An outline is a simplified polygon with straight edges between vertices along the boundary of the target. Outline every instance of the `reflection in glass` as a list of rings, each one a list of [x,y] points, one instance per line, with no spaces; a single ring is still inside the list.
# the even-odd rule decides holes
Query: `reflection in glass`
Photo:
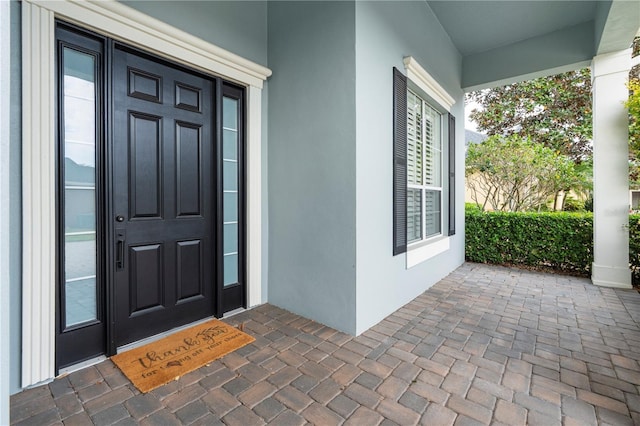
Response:
[[[223,101],[223,128],[237,131],[238,123],[238,116],[237,112],[238,106],[238,100],[224,96]]]
[[[422,209],[421,190],[409,188],[407,191],[407,239],[408,243],[422,239]]]
[[[238,253],[238,242],[237,238],[238,234],[238,223],[229,223],[224,225],[224,232],[226,236],[224,240],[224,245],[223,247],[224,253]]]
[[[407,165],[408,183],[411,184],[421,185],[423,181],[423,156],[422,133],[422,100],[410,91],[408,92],[407,107]]]
[[[224,158],[231,160],[237,160],[237,137],[238,135],[236,130],[224,129],[223,132],[223,154]]]
[[[223,194],[223,202],[224,206],[223,213],[223,221],[226,225],[231,223],[238,224],[238,195],[237,191],[225,191]]]
[[[223,190],[228,191],[237,191],[238,187],[238,173],[237,162],[231,160],[227,160],[224,162],[223,175]]]
[[[238,144],[239,140],[238,123],[238,100],[227,97],[223,97],[223,180],[223,220],[224,224],[223,239],[223,254],[224,258],[223,267],[223,281],[225,286],[231,285],[238,282],[239,259],[238,254],[238,242],[239,238],[238,221],[239,200],[238,195]]]
[[[63,174],[64,190],[64,239],[65,321],[66,327],[97,319],[96,282],[96,193],[95,189],[96,161],[96,57],[68,48],[64,48],[63,53],[64,74],[63,81],[63,121],[64,125],[62,145],[64,156]]]
[[[441,143],[441,114],[429,105],[424,103],[425,115],[424,119],[425,135],[425,177],[424,185],[441,186],[441,168],[442,164]]]
[[[224,254],[224,286],[231,285],[238,282],[238,256],[237,252],[232,254]]]
[[[437,190],[425,190],[425,208],[427,213],[425,217],[425,225],[426,237],[437,235],[441,233],[441,223],[440,219],[441,211],[441,192]]]

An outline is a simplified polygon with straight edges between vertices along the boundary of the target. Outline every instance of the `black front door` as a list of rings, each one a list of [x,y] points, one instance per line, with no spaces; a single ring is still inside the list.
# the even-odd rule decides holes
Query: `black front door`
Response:
[[[104,354],[113,355],[117,347],[197,320],[245,306],[244,109],[244,89],[217,77],[207,76],[72,25],[57,22],[58,163],[57,269],[56,369]]]
[[[214,243],[215,239],[213,166],[214,146],[214,84],[210,79],[165,63],[117,44],[113,50],[112,100],[113,116],[112,188],[115,267],[115,331],[115,344],[119,346],[214,314]]]

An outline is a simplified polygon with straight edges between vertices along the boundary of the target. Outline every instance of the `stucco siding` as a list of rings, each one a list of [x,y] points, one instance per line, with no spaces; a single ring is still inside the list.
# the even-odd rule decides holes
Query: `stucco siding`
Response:
[[[126,5],[227,50],[263,65],[267,63],[267,3],[259,1],[121,1]]]
[[[268,66],[274,71],[269,83],[269,290],[268,301],[273,304],[347,332],[355,333],[355,176],[355,6],[353,2],[269,2],[268,10],[269,46]]]
[[[464,132],[463,93],[461,89],[461,57],[427,4],[422,2],[356,2],[356,63],[357,195],[356,213],[357,221],[357,333],[363,332],[434,284],[461,264],[464,259]],[[392,256],[392,134],[392,68],[395,67],[405,73],[403,62],[404,56],[413,56],[426,70],[456,101],[451,112],[457,117],[456,134],[457,145],[456,166],[456,198],[458,207],[456,211],[456,235],[451,238],[449,250],[409,269],[406,268],[406,254]]]

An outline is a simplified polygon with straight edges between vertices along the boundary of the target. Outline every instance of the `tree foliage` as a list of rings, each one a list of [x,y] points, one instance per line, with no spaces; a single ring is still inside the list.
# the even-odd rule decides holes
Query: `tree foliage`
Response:
[[[640,37],[635,37],[632,44],[632,57],[635,57],[640,55]],[[640,65],[633,66],[630,72],[630,78],[633,79],[640,79]]]
[[[516,135],[507,137],[495,136],[490,137],[483,143],[470,146],[467,154],[465,174],[472,198],[482,210],[509,211],[532,211],[544,205],[560,191],[564,190],[584,188],[588,180],[577,170],[576,165],[570,158],[540,144]]]
[[[629,178],[631,186],[636,187],[640,186],[640,65],[633,67],[630,73],[629,90],[630,91],[629,98],[626,104],[629,112]],[[632,47],[633,51],[632,56],[636,56],[640,55],[640,37],[636,37]]]
[[[484,132],[490,136],[495,135],[507,136],[516,134],[529,138],[571,158],[577,164],[591,155],[592,122],[591,85],[590,69],[586,68],[580,70],[469,93],[468,99],[479,104],[481,108],[474,108],[469,117],[476,122],[479,130]]]
[[[630,118],[629,134],[630,150],[636,152],[640,152],[640,79],[633,79],[629,81],[630,96],[626,104],[628,109]]]

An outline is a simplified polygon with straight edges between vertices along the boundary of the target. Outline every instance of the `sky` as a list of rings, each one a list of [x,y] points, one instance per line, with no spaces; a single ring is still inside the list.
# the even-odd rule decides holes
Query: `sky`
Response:
[[[474,102],[469,102],[465,104],[465,129],[474,131],[478,131],[475,122],[471,121],[469,117],[469,115],[472,109],[478,106],[478,104]]]

